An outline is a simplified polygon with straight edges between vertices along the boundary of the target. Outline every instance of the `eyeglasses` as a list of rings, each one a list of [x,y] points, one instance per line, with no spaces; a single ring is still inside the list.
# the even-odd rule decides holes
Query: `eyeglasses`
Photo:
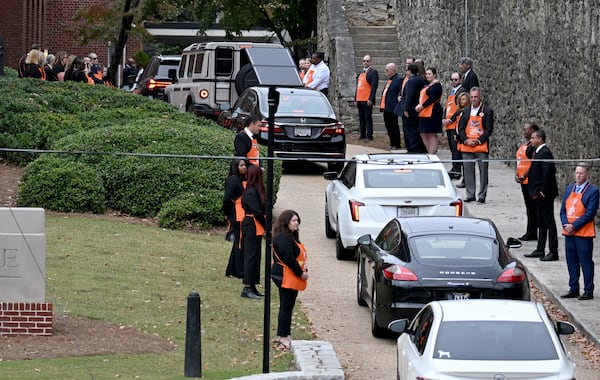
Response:
[[[451,78],[451,81],[458,81],[461,79],[457,78]]]
[[[370,60],[363,60],[363,62],[370,62]]]

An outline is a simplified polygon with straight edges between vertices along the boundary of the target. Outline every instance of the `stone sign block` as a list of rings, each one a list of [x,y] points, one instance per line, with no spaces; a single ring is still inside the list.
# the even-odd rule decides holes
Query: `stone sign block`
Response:
[[[0,208],[0,302],[43,302],[45,298],[45,218],[44,209],[38,208]]]

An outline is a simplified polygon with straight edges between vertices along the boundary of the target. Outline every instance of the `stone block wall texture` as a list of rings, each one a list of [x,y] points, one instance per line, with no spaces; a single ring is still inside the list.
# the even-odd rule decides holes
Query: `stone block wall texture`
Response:
[[[95,51],[99,58],[99,62],[104,65],[108,65],[109,61],[107,41],[95,41],[82,46],[81,39],[75,34],[66,29],[72,24],[71,20],[75,13],[83,9],[89,9],[94,6],[106,4],[106,0],[1,0],[0,13],[0,34],[4,39],[4,63],[6,67],[16,68],[20,57],[28,51],[33,43],[39,43],[42,49],[48,49],[49,53],[55,53],[64,49],[68,54],[85,55]],[[136,38],[129,38],[127,46],[127,50],[130,55],[142,49],[142,42]]]
[[[467,55],[474,60],[474,71],[478,74],[484,98],[495,111],[495,127],[491,142],[491,156],[500,159],[512,159],[521,139],[521,126],[524,121],[534,121],[547,132],[547,142],[557,160],[571,160],[557,164],[560,188],[573,179],[574,161],[582,159],[598,159],[600,155],[600,128],[597,123],[599,114],[600,55],[598,45],[600,26],[600,0],[563,1],[559,0],[468,0],[464,1],[440,0],[398,0],[369,2],[362,0],[320,0],[319,44],[333,46],[340,32],[332,18],[343,17],[353,25],[397,25],[399,56],[413,55],[438,68],[438,77],[446,90],[450,88],[449,76],[457,70],[459,57]],[[600,170],[596,166],[592,170],[593,181],[600,184]],[[325,15],[324,10],[331,8],[336,1],[337,12]],[[385,19],[390,12],[395,13],[396,21]],[[381,3],[390,4],[391,10],[380,7]],[[346,78],[335,78],[334,81],[343,82]]]
[[[18,302],[0,302],[0,336],[21,335],[49,336],[53,334],[53,305],[50,303],[40,302],[36,303]]]

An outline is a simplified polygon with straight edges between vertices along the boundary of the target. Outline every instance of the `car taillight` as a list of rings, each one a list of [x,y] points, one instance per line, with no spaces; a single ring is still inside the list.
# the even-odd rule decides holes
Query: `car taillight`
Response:
[[[516,283],[524,281],[526,278],[525,272],[522,268],[518,267],[514,267],[506,270],[498,277],[497,282],[500,283]]]
[[[340,122],[335,123],[335,124],[328,126],[323,129],[322,134],[340,135],[345,134],[345,130],[344,125]]]
[[[353,200],[350,200],[349,203],[351,215],[351,217],[354,222],[358,222],[360,220],[359,211],[359,207],[364,206],[365,206],[365,204],[361,202]]]
[[[450,202],[450,206],[454,206],[455,208],[455,216],[462,216],[463,214],[463,208],[464,204],[462,200],[461,201],[460,199],[451,203]]]
[[[147,83],[147,89],[151,90],[157,88],[163,88],[170,84],[169,82],[155,81],[154,79],[150,79]]]
[[[382,270],[385,278],[392,280],[407,281],[417,281],[417,276],[410,270],[405,267],[398,265],[392,265]]]
[[[268,127],[269,127],[267,118],[260,121],[260,131],[263,132],[268,133]],[[283,129],[277,124],[275,124],[274,127],[274,133],[283,133]]]
[[[199,91],[199,95],[201,99],[207,99],[209,96],[209,91],[206,89],[202,89]]]

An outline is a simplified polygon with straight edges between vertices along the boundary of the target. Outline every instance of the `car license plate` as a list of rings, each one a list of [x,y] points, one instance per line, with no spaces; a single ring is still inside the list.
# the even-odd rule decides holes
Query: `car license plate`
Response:
[[[310,137],[311,135],[311,128],[309,127],[296,127],[294,130],[294,134],[295,136],[304,137]]]
[[[418,208],[414,207],[398,207],[397,212],[397,216],[400,217],[418,216]]]
[[[465,300],[470,299],[470,294],[468,293],[452,293],[452,299],[457,300]]]

